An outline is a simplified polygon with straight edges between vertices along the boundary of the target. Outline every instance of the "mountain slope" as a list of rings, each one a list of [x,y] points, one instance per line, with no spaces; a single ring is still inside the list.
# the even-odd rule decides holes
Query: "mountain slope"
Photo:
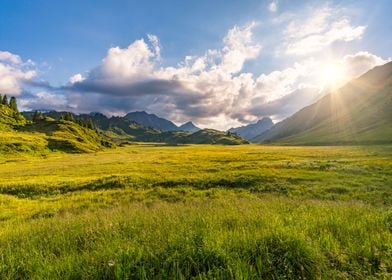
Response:
[[[33,120],[34,113],[28,113],[20,114],[16,111],[10,110],[9,106],[0,105],[0,151],[9,153],[18,152],[46,153],[52,150],[75,153],[84,152],[91,152],[100,150],[106,147],[111,147],[112,143],[94,130],[86,126],[75,121],[57,120],[41,114]],[[24,116],[31,120],[26,120]]]
[[[157,129],[164,131],[173,131],[178,130],[178,127],[172,122],[166,119],[159,117],[154,114],[149,114],[144,111],[140,111],[142,112],[133,112],[129,113],[124,117],[131,121],[135,122],[145,127],[149,127]]]
[[[230,132],[236,133],[248,140],[250,140],[259,135],[273,126],[273,123],[271,119],[267,117],[266,117],[254,123],[243,126],[229,129]]]
[[[315,103],[309,106],[304,108],[292,116],[277,124],[269,130],[254,138],[253,141],[258,142],[275,142],[291,144],[377,144],[392,143],[392,61],[382,66],[376,67],[360,77],[350,82],[340,89],[325,96]]]
[[[16,111],[12,110],[9,106],[0,104],[0,153],[28,152],[40,152],[47,151],[47,142],[43,134],[39,133],[27,133],[21,132],[14,130],[25,125],[27,120],[20,114]]]
[[[25,118],[19,112],[12,110],[9,106],[1,104],[0,105],[0,130],[8,130],[15,126],[24,125],[26,122]]]
[[[104,149],[106,147],[112,147],[112,143],[100,135],[92,129],[82,126],[75,122],[71,121],[61,120],[57,121],[52,119],[44,119],[26,125],[17,129],[21,132],[39,133],[44,135],[44,137],[47,142],[47,147],[51,150],[56,150],[73,153],[86,152],[92,152]]]
[[[187,122],[183,124],[176,129],[179,131],[196,132],[202,129],[200,129],[200,128],[196,126],[190,121],[188,122]]]

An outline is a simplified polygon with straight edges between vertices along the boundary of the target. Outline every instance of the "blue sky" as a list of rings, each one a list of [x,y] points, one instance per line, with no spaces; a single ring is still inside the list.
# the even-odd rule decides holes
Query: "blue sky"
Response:
[[[191,119],[202,126],[212,126],[221,129],[254,121],[264,116],[271,116],[276,120],[284,118],[318,98],[326,90],[389,60],[392,54],[391,18],[392,2],[387,0],[373,1],[302,1],[282,0],[256,1],[252,0],[234,1],[124,1],[80,0],[56,1],[42,0],[28,1],[0,0],[0,91],[18,96],[22,107],[28,109],[52,108],[72,110],[76,112],[101,111],[107,114],[121,114],[133,110],[146,110],[171,119],[178,123]],[[330,77],[332,72],[339,72],[342,77]],[[11,62],[11,55],[18,57],[19,61]],[[318,76],[313,75],[316,68],[322,73]]]

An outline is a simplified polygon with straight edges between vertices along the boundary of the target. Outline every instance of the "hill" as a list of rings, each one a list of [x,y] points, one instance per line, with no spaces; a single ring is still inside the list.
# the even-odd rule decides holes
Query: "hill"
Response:
[[[392,142],[392,61],[382,66],[376,67],[358,78],[353,80],[340,89],[325,96],[315,103],[309,106],[304,108],[292,116],[277,124],[269,130],[254,138],[253,142],[276,142],[290,144],[310,144],[314,145],[335,144],[383,144]]]
[[[255,123],[249,124],[245,126],[238,127],[229,129],[230,132],[236,133],[248,140],[250,140],[259,135],[265,131],[269,129],[274,125],[271,119],[267,117],[265,117]]]
[[[113,144],[94,130],[72,121],[64,120],[55,120],[47,118],[35,121],[17,129],[22,132],[41,133],[45,135],[44,137],[46,140],[48,149],[55,151],[61,151],[73,153],[86,152],[93,152],[104,149],[106,147],[112,147]]]
[[[13,127],[15,126],[24,125],[26,122],[25,118],[18,111],[13,109],[7,104],[2,104],[0,101],[0,130],[9,130]],[[2,99],[0,94],[0,100]]]
[[[0,151],[7,153],[20,152],[45,153],[52,151],[60,151],[73,153],[84,152],[91,152],[101,150],[106,147],[111,147],[113,144],[85,123],[62,119],[56,120],[38,113],[33,113],[25,114],[31,119],[28,120],[16,110],[7,105],[0,105]]]

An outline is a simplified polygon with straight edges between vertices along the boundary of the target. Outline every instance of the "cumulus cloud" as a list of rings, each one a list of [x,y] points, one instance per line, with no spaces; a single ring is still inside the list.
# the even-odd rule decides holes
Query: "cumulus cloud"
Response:
[[[300,19],[291,19],[288,24],[283,34],[288,38],[285,43],[285,53],[287,54],[304,55],[320,51],[336,42],[342,41],[347,42],[359,39],[361,38],[366,28],[364,25],[355,26],[351,24],[350,19],[346,16],[342,15],[339,8],[334,8],[329,6],[325,6],[315,11],[312,11],[310,16],[306,16]]]
[[[13,64],[18,64],[22,63],[20,56],[16,55],[6,51],[0,51],[0,61],[7,62],[9,62]]]
[[[304,106],[308,105],[325,93],[320,83],[320,68],[323,64],[322,59],[308,58],[273,72],[256,75],[244,71],[247,61],[256,59],[262,51],[262,45],[252,36],[258,23],[252,22],[243,26],[233,26],[222,39],[222,47],[217,49],[209,49],[201,55],[187,55],[177,66],[161,66],[161,45],[157,36],[149,34],[146,39],[138,39],[125,48],[115,47],[110,48],[100,65],[83,75],[79,73],[70,77],[69,82],[63,86],[56,88],[44,82],[26,79],[28,84],[39,89],[38,93],[33,93],[21,99],[25,108],[67,110],[82,113],[97,111],[110,115],[121,115],[133,110],[145,110],[181,123],[191,120],[201,126],[223,129],[254,121],[265,116],[271,116],[277,121],[292,114]],[[351,26],[348,18],[336,16],[331,8],[325,7],[306,20],[299,21],[291,16],[285,16],[281,23],[287,23],[285,33],[287,38],[284,47],[294,44],[298,49],[304,39],[312,42],[314,35],[323,37],[317,43],[308,43],[314,50],[338,40],[351,40],[359,37],[358,27]],[[358,53],[335,58],[337,64],[344,66],[346,80],[359,75],[377,65],[385,63],[386,60],[367,52]],[[19,69],[7,58],[9,68]]]
[[[236,103],[242,102],[241,98],[249,98],[254,82],[251,73],[240,73],[246,61],[256,58],[261,50],[261,45],[253,41],[252,35],[257,23],[252,22],[244,26],[234,26],[223,39],[223,47],[219,49],[210,49],[200,56],[187,56],[177,67],[159,67],[160,53],[159,39],[154,35],[148,35],[148,41],[141,39],[134,42],[126,48],[114,47],[109,49],[101,64],[84,77],[80,73],[70,77],[70,83],[60,89],[69,93],[73,100],[84,100],[83,105],[78,103],[76,110],[86,111],[99,110],[117,114],[133,110],[149,110],[182,123],[190,118],[206,125],[216,116],[229,114]],[[215,125],[223,127],[224,123]]]
[[[27,82],[33,79],[37,75],[36,71],[32,69],[27,65],[32,63],[30,62],[24,63],[19,56],[5,51],[0,51],[0,93],[5,94],[17,96],[21,94],[23,89],[23,83]]]
[[[350,77],[356,77],[361,75],[368,71],[376,66],[384,64],[392,60],[390,59],[384,59],[368,52],[362,51],[363,52],[358,52],[354,54],[344,56],[343,61],[346,73]]]
[[[72,76],[69,78],[69,82],[70,84],[74,84],[74,83],[83,81],[85,78],[81,75],[83,74],[77,73],[79,74],[76,74]]]

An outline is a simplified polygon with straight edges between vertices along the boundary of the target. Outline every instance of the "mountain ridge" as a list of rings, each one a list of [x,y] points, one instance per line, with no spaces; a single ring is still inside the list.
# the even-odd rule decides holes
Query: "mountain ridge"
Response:
[[[245,139],[250,140],[259,135],[265,131],[271,128],[274,124],[271,118],[267,117],[264,117],[256,122],[246,125],[239,127],[230,128],[228,131],[239,134],[240,135],[245,138]]]

